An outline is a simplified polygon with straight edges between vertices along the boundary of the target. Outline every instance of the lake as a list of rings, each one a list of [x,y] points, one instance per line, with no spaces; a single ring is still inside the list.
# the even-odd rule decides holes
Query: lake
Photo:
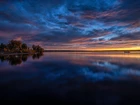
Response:
[[[79,104],[88,105],[140,105],[140,54],[103,54],[85,53],[51,52],[47,52],[42,55],[32,55],[34,56],[26,55],[20,55],[0,56],[0,101],[23,101],[21,102],[30,101],[34,102],[45,101],[47,105],[50,101],[53,105],[55,102],[67,105],[70,104],[74,104],[81,105]]]

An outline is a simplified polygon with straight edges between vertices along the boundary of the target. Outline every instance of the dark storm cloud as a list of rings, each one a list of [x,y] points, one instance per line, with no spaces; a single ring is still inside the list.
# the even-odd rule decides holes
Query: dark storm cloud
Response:
[[[102,41],[112,41],[121,39],[130,40],[136,40],[134,39],[140,40],[139,33],[140,35],[140,24],[139,20],[140,14],[140,0],[0,0],[0,36],[6,35],[10,38],[15,38],[28,41],[26,42],[39,42],[42,44],[46,45],[49,43],[60,43],[65,45],[76,46],[71,44],[72,42],[79,39],[78,43],[82,43],[82,45],[87,47],[91,43],[96,43],[98,40],[98,44]],[[0,41],[2,40],[6,40],[6,36],[4,39],[1,38]]]

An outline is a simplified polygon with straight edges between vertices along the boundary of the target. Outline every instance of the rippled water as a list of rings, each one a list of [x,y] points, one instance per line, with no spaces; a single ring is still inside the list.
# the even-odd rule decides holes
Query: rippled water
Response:
[[[8,100],[17,101],[17,100],[24,101],[34,101],[32,102],[40,101],[44,101],[54,103],[54,102],[67,104],[75,104],[73,103],[88,105],[140,105],[140,59],[140,55],[124,54],[108,54],[80,53],[52,53],[48,52],[41,56],[37,56],[19,55],[15,56],[11,55],[10,57],[5,56],[1,56],[0,69],[0,101]]]

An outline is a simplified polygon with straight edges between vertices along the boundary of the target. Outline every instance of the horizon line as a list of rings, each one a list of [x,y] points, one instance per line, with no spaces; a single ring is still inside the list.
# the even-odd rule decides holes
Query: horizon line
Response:
[[[130,51],[128,52],[135,51],[140,51],[140,49],[138,50],[139,49],[135,50],[127,50],[129,49],[121,50],[116,50],[118,49],[114,50],[77,50],[65,49],[67,50],[63,49],[47,49],[43,50],[47,52],[48,51],[52,52],[50,51],[54,52],[52,51],[61,52],[119,52]]]

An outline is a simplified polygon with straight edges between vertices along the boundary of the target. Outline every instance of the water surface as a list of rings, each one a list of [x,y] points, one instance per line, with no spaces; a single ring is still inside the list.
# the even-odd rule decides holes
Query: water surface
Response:
[[[26,55],[22,55],[0,56],[0,101],[34,101],[32,102],[40,101],[46,101],[46,104],[50,102],[52,103],[57,102],[57,103],[72,104],[77,103],[78,105],[82,104],[87,105],[140,105],[140,59],[140,55],[136,54],[105,54],[83,53],[55,53],[47,52],[42,56],[36,55],[32,56]]]

